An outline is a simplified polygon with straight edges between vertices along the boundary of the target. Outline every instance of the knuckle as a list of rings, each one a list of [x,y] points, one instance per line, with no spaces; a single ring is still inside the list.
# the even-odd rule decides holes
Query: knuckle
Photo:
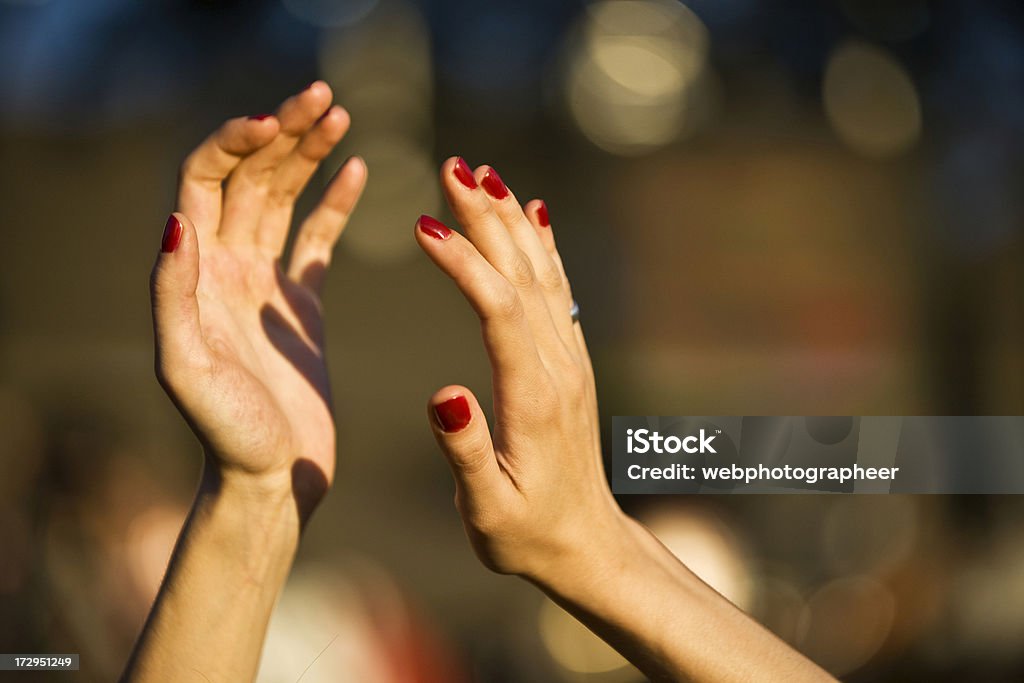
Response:
[[[172,288],[172,284],[170,278],[163,276],[161,265],[155,265],[150,274],[149,284],[152,304],[156,306],[168,297]]]
[[[518,288],[527,288],[533,285],[537,279],[532,265],[528,257],[521,251],[517,250],[514,256],[509,259],[505,271],[506,279]]]
[[[563,287],[563,277],[553,263],[541,269],[538,275],[538,282],[542,289],[549,292],[559,292]]]
[[[525,310],[522,302],[517,292],[514,287],[501,287],[492,297],[492,306],[493,316],[500,319],[508,321],[517,321],[522,319],[525,314]]]
[[[491,205],[487,199],[481,197],[474,201],[467,201],[462,207],[462,216],[459,217],[463,222],[471,224],[483,222],[490,220],[497,220],[493,212]]]
[[[539,416],[543,419],[556,419],[557,413],[556,409],[560,402],[558,392],[552,384],[546,382],[535,388],[534,399],[536,406],[536,410],[535,414]]]
[[[480,472],[486,467],[491,456],[489,441],[485,434],[475,429],[473,435],[467,435],[467,441],[461,446],[458,458],[458,467],[463,474],[471,476]]]
[[[198,173],[197,151],[191,151],[182,161],[178,170],[178,176],[179,182],[185,181],[187,179],[196,177]]]
[[[266,201],[270,206],[279,207],[289,207],[293,205],[297,198],[298,194],[292,187],[285,187],[273,186],[268,190]]]
[[[568,373],[565,379],[565,391],[568,399],[573,406],[577,405],[586,399],[587,393],[587,384],[584,376],[577,366],[574,372]]]

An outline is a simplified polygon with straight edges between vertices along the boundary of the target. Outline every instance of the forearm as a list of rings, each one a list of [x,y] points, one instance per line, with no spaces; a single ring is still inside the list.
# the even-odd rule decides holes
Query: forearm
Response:
[[[292,564],[299,537],[299,516],[289,487],[254,483],[242,477],[222,477],[208,464],[189,516],[180,535],[161,588],[121,681],[127,682],[170,681],[218,683],[222,681],[249,681],[255,677],[268,619]]]
[[[532,581],[655,681],[833,681],[829,675],[775,637],[689,571],[643,527],[624,516],[595,533],[593,542],[566,556]]]

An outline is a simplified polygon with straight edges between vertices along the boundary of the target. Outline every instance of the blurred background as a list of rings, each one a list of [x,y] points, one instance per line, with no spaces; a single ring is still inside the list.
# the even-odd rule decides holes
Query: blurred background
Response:
[[[115,678],[150,606],[200,468],[198,447],[153,378],[147,282],[183,156],[224,118],[268,110],[315,78],[327,80],[353,116],[353,129],[299,206],[306,211],[331,172],[352,152],[366,157],[372,179],[328,279],[325,303],[340,436],[338,482],[310,526],[268,638],[260,681],[302,681],[632,682],[643,678],[529,585],[484,571],[473,557],[452,504],[453,485],[425,425],[424,400],[443,383],[464,383],[486,396],[490,376],[475,319],[454,287],[417,251],[411,229],[420,212],[447,217],[436,184],[436,166],[452,153],[497,167],[520,198],[546,199],[594,356],[604,426],[613,414],[794,415],[1023,414],[1024,398],[1024,10],[1019,3],[909,0],[523,0],[508,3],[447,0],[0,0],[0,226],[0,649],[9,652],[80,652],[83,669],[42,680],[108,681]],[[1024,681],[1024,501],[1016,497],[767,496],[629,497],[620,500],[713,586],[829,670],[849,681]]]

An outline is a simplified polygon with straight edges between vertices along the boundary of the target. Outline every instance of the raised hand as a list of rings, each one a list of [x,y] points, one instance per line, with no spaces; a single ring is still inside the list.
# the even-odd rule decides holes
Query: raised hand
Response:
[[[826,681],[832,678],[747,617],[687,569],[642,526],[624,515],[612,497],[602,469],[594,378],[580,326],[571,319],[572,297],[553,238],[546,205],[537,199],[521,206],[494,169],[485,166],[472,171],[460,157],[444,163],[440,178],[451,209],[465,231],[465,237],[425,215],[417,223],[417,241],[438,266],[452,278],[479,315],[493,374],[494,425],[490,431],[475,396],[464,386],[448,386],[435,393],[427,405],[431,427],[452,468],[456,484],[456,503],[475,551],[488,568],[530,579],[656,681]]]
[[[158,378],[204,446],[206,459],[195,501],[175,548],[160,591],[120,680],[130,683],[173,681],[250,681],[255,677],[268,619],[292,564],[303,524],[332,481],[335,465],[335,435],[326,367],[319,290],[335,244],[364,187],[368,171],[360,158],[349,159],[330,181],[318,205],[300,226],[286,270],[280,262],[292,219],[294,203],[318,167],[349,128],[349,116],[341,107],[331,106],[332,92],[319,80],[281,104],[275,114],[229,120],[188,156],[182,167],[176,211],[168,219],[151,281]]]
[[[494,428],[490,432],[477,400],[468,388],[448,385],[429,399],[430,422],[440,445],[453,468],[457,490],[457,505],[477,554],[488,567],[500,572],[539,576],[550,565],[580,548],[580,538],[616,533],[628,525],[605,484],[600,451],[598,417],[592,369],[580,325],[571,319],[572,295],[555,245],[546,205],[537,199],[522,207],[492,167],[479,167],[474,174],[462,158],[450,159],[441,168],[442,187],[455,216],[466,232],[462,235],[425,216],[418,220],[417,238],[422,248],[455,282],[479,315],[493,370]]]
[[[297,199],[318,167],[347,131],[351,119],[343,108],[331,105],[332,93],[326,82],[318,81],[282,103],[274,114],[230,119],[187,157],[181,169],[176,211],[169,217],[152,278],[157,376],[204,445],[209,462],[221,478],[235,478],[249,486],[292,490],[305,514],[314,506],[334,477],[335,436],[328,379],[323,353],[323,330],[319,294],[332,249],[360,195],[368,175],[363,161],[354,156],[335,174],[316,208],[300,225],[287,268],[280,263]]]

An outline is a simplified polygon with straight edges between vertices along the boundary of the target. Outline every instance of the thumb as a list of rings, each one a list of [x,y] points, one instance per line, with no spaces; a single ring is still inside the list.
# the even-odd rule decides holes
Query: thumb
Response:
[[[196,291],[199,277],[199,249],[196,231],[190,220],[181,213],[172,213],[167,220],[161,243],[161,249],[152,272],[150,285],[156,346],[158,372],[165,377],[167,369],[200,364],[206,360],[206,350],[201,331]]]
[[[478,402],[470,390],[461,386],[454,385],[445,387],[435,393],[428,402],[429,419],[434,435],[452,470],[460,495],[466,496],[471,506],[473,499],[483,503],[482,497],[487,497],[495,492],[501,481],[501,472],[497,462],[487,424]]]

